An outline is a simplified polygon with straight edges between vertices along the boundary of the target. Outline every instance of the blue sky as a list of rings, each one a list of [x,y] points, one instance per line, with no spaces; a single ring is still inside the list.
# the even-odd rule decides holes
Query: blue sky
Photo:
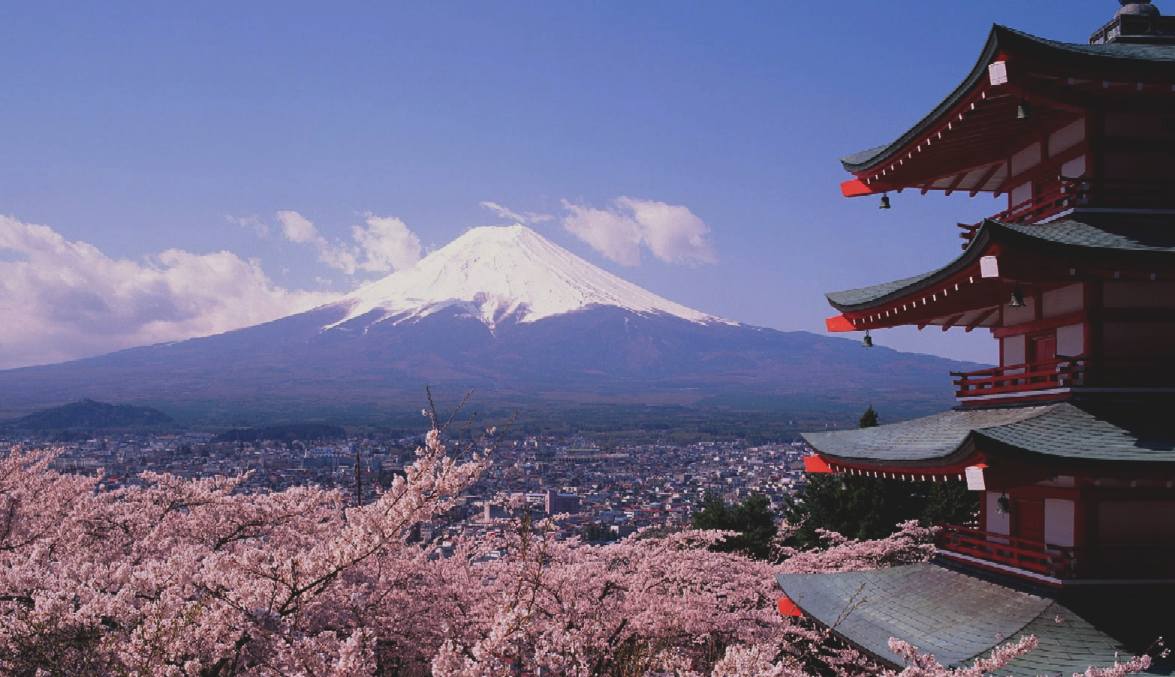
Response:
[[[223,293],[260,278],[270,301],[304,292],[342,291],[379,275],[375,268],[348,271],[323,263],[320,248],[285,238],[277,212],[294,211],[313,223],[320,242],[351,244],[352,228],[372,217],[394,218],[428,249],[442,245],[469,227],[504,222],[478,203],[493,201],[515,211],[551,214],[536,230],[609,270],[676,301],[732,319],[783,329],[822,331],[823,292],[903,277],[939,266],[958,253],[956,221],[976,220],[1001,208],[991,197],[898,195],[890,212],[879,212],[875,199],[841,199],[838,156],[891,140],[938,102],[971,68],[993,21],[1077,43],[1112,16],[1117,2],[1088,1],[840,2],[649,2],[339,3],[89,4],[21,3],[0,6],[1,137],[0,221],[0,266],[38,262],[45,270],[0,290],[0,308],[25,311],[70,296],[49,290],[76,267],[153,280],[149,289],[201,286],[192,281],[231,268],[245,277],[224,280]],[[681,206],[707,226],[713,262],[671,262],[645,251],[638,266],[612,262],[563,227],[567,204],[614,211],[620,196]],[[105,330],[113,347],[168,335],[115,330],[124,321],[148,327],[185,313],[217,312],[215,303],[169,298],[128,309],[86,297],[87,326],[78,327],[69,311],[48,314],[18,336],[0,336],[22,350],[3,367],[102,351]],[[987,335],[897,330],[876,334],[878,344],[973,359],[994,359],[994,343]],[[195,333],[224,326],[188,318],[173,331]],[[91,290],[126,287],[105,277],[81,283]],[[33,344],[52,344],[58,334],[77,339],[39,354]],[[190,264],[203,273],[170,274],[170,267]],[[162,320],[151,318],[151,307],[166,307]],[[223,261],[200,257],[230,251]]]

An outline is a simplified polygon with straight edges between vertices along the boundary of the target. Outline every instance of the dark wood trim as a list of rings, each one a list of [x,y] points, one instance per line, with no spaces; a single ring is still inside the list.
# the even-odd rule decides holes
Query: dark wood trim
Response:
[[[1142,307],[1138,308],[1101,308],[1101,323],[1110,321],[1131,323],[1162,322],[1170,322],[1175,321],[1175,308],[1151,308]]]

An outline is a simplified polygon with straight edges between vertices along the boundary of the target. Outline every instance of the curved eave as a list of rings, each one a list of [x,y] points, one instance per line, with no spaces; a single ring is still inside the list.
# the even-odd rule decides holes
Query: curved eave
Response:
[[[976,452],[974,436],[976,430],[1002,427],[1048,413],[1049,404],[1015,409],[951,410],[929,416],[872,427],[802,434],[809,445],[830,464],[853,468],[887,469],[892,468],[957,468],[971,459]]]
[[[857,470],[884,472],[900,472],[905,469],[929,474],[940,473],[951,474],[961,472],[963,467],[979,462],[974,436],[976,430],[1006,425],[1046,413],[1048,406],[1034,406],[1015,409],[949,411],[911,420],[869,428],[801,434],[808,443],[834,471]]]
[[[985,464],[986,456],[977,452],[974,445],[969,440],[965,446],[941,458],[907,461],[884,461],[876,459],[860,459],[839,457],[823,453],[817,454],[821,462],[829,467],[825,472],[846,475],[857,475],[871,477],[928,481],[937,481],[940,477],[961,479],[967,467]]]
[[[977,463],[1010,460],[1047,466],[1060,457],[1071,467],[1096,466],[1104,472],[1105,464],[1129,464],[1129,473],[1152,467],[1168,472],[1175,464],[1175,435],[1165,426],[1172,399],[1116,401],[1107,405],[1065,403],[1000,409],[951,411],[908,421],[871,428],[802,434],[805,439],[832,471],[921,475],[961,473],[963,467]]]
[[[1130,649],[1097,627],[1100,616],[1084,616],[1055,601],[1053,597],[994,582],[988,578],[932,563],[916,563],[862,571],[827,573],[780,573],[775,579],[788,600],[799,611],[855,647],[898,670],[907,663],[889,647],[890,638],[917,635],[919,647],[948,667],[969,665],[1009,637],[1031,635],[1038,640],[1037,647],[998,670],[998,675],[1085,674],[1088,666],[1113,666]],[[1158,602],[1136,613],[1160,612]]]
[[[1141,214],[1093,213],[1042,223],[1005,223],[989,219],[982,224],[1007,248],[1016,248],[1041,253],[1053,252],[1078,261],[1093,260],[1103,264],[1127,265],[1134,263],[1152,265],[1175,265],[1175,216],[1162,214]]]
[[[842,166],[848,171],[855,174],[863,173],[887,161],[900,150],[921,136],[951,109],[987,75],[987,66],[998,52],[1001,32],[1004,28],[998,25],[994,25],[974,67],[962,82],[928,114],[920,120],[904,134],[892,142],[846,156],[841,159]]]
[[[988,65],[1002,54],[1031,58],[1043,63],[1068,65],[1088,76],[1093,72],[1114,71],[1129,68],[1130,80],[1153,74],[1169,78],[1175,61],[1175,46],[1118,44],[1088,45],[1058,42],[1025,33],[1000,25],[994,25],[974,66],[962,82],[929,113],[906,132],[892,142],[846,156],[841,159],[842,166],[851,173],[860,175],[891,162],[903,151],[941,122],[945,116],[988,76]],[[857,180],[849,180],[841,186],[846,195],[863,195]]]
[[[826,298],[831,306],[842,312],[851,313],[871,310],[929,290],[975,266],[978,260],[988,251],[991,240],[991,230],[988,226],[988,222],[984,222],[977,231],[972,243],[960,256],[941,268],[918,275],[862,288],[826,293]]]
[[[827,293],[826,297],[831,306],[845,314],[855,316],[906,302],[913,304],[921,298],[941,292],[944,286],[966,276],[979,276],[978,263],[982,257],[1003,252],[1027,253],[1065,262],[1092,262],[1099,266],[1149,266],[1166,270],[1175,264],[1175,221],[1169,216],[1142,215],[1133,218],[1111,214],[1066,219],[1040,224],[1023,224],[1005,223],[989,219],[981,223],[967,249],[958,257],[942,268],[916,276],[856,289]],[[851,318],[843,316],[828,319],[829,331],[849,331],[866,328],[855,326]]]

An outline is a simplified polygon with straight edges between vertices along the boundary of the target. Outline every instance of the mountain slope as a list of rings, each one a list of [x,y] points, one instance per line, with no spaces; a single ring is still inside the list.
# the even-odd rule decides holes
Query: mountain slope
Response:
[[[249,423],[329,414],[336,421],[377,420],[397,411],[418,413],[426,383],[451,396],[475,388],[475,403],[484,410],[569,409],[587,406],[670,407],[715,411],[752,409],[768,415],[791,418],[831,412],[858,412],[872,402],[893,418],[944,409],[951,403],[949,371],[975,366],[881,348],[866,350],[854,341],[799,332],[783,332],[727,322],[658,297],[595,267],[522,227],[501,229],[475,229],[421,261],[418,267],[394,274],[337,302],[308,312],[221,335],[135,349],[69,363],[0,372],[0,416],[85,397],[152,403],[187,419]]]

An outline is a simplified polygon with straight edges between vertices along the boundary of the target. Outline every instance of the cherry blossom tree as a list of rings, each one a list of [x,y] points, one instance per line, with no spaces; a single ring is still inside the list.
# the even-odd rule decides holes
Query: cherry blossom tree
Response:
[[[552,523],[523,521],[481,537],[458,539],[449,550],[410,539],[414,526],[445,515],[489,464],[485,453],[449,454],[435,419],[413,464],[371,503],[357,507],[343,492],[306,487],[255,495],[237,491],[245,476],[188,480],[165,474],[143,473],[140,484],[106,491],[99,479],[52,471],[53,452],[14,450],[0,460],[0,674],[187,675],[432,675],[447,677],[490,675],[876,675],[882,669],[823,629],[776,613],[775,573],[863,569],[927,559],[929,532],[911,522],[880,541],[852,541],[826,533],[826,549],[788,553],[780,566],[709,548],[728,533],[712,531],[642,532],[604,547],[558,537]],[[980,674],[948,670],[903,642],[893,649],[910,663],[901,676]],[[1029,638],[999,649],[980,669],[989,669],[1032,648]],[[1089,675],[1118,675],[1143,665],[1139,659],[1109,670]]]

